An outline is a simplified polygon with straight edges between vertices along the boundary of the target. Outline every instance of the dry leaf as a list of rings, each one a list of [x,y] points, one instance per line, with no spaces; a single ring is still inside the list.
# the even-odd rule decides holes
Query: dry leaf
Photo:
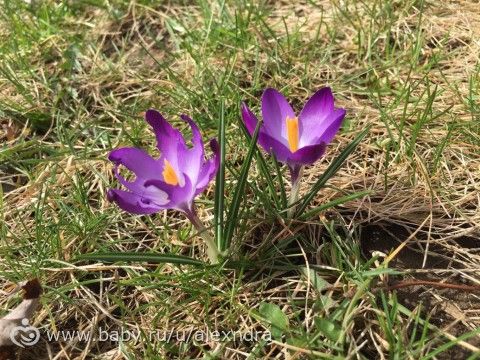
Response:
[[[32,317],[38,306],[42,292],[42,288],[38,279],[33,279],[22,284],[17,287],[24,291],[23,300],[19,305],[2,318],[0,320],[0,360],[14,359],[14,354],[18,344],[17,335],[24,335],[21,333],[27,333],[31,329],[37,332],[39,331],[34,328],[29,327],[28,322]],[[39,340],[36,337],[35,342]]]

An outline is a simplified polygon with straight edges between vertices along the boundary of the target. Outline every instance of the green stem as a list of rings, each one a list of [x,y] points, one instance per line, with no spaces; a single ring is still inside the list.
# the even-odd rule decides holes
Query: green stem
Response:
[[[289,208],[287,214],[288,218],[292,218],[295,212],[296,206],[291,206],[298,201],[300,186],[300,180],[302,176],[303,172],[303,167],[301,167],[295,177],[294,179],[292,175],[292,184],[288,205]]]
[[[196,229],[207,245],[207,255],[212,265],[213,264],[219,264],[220,253],[218,249],[215,241],[212,236],[211,237],[207,228],[206,228],[196,214],[194,210],[186,214],[188,218]]]

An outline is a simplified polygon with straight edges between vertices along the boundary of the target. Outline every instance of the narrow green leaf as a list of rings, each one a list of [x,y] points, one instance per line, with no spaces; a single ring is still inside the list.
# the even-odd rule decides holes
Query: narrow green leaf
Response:
[[[282,209],[286,209],[288,205],[288,202],[285,187],[284,180],[280,166],[280,165],[274,154],[272,152],[272,156],[275,167],[279,185],[280,187],[280,193],[282,205]]]
[[[480,333],[480,327],[473,330],[465,333],[464,333],[448,342],[441,345],[436,348],[420,359],[423,359],[421,360],[437,359],[437,356],[445,352],[449,349],[457,345],[458,343],[467,341],[471,338],[477,337]],[[477,357],[471,357],[468,359],[474,359]],[[478,353],[474,355],[478,356]]]
[[[225,230],[224,239],[225,249],[228,249],[235,229],[238,222],[238,214],[243,197],[245,188],[247,181],[248,174],[253,157],[253,155],[256,150],[256,144],[260,127],[261,125],[261,120],[257,124],[255,131],[252,138],[250,139],[250,143],[248,152],[242,167],[237,185],[235,189],[234,195],[231,203],[229,209],[227,221],[227,226]]]
[[[98,253],[81,254],[75,259],[80,260],[90,260],[108,262],[139,262],[162,263],[170,263],[188,265],[194,265],[198,266],[205,265],[202,261],[185,256],[172,254],[162,254],[150,252],[96,252]]]
[[[264,188],[265,187],[252,186],[252,190],[255,194],[257,196],[261,198],[261,202],[265,209],[271,216],[276,217],[278,216],[278,210],[280,206],[276,188],[274,181],[269,171],[268,164],[260,150],[255,152],[258,167],[262,176],[266,179],[269,190],[272,197],[270,198]],[[245,136],[250,140],[250,136],[246,128],[243,125],[242,130]],[[272,198],[273,198],[274,205],[272,203]]]
[[[224,115],[225,111],[224,106],[225,106],[223,98],[221,101],[220,120],[219,131],[218,135],[220,151],[220,166],[216,177],[215,192],[214,222],[215,226],[215,236],[218,249],[222,252],[225,250],[225,246],[223,234],[224,230],[224,198],[225,176],[225,149],[226,145],[225,130],[225,119]]]
[[[325,210],[339,205],[356,199],[361,198],[372,193],[369,189],[365,191],[358,192],[351,194],[347,195],[333,200],[325,204],[323,204],[305,213],[298,218],[301,220],[307,220],[312,217]]]
[[[313,199],[320,190],[332,176],[334,176],[341,167],[349,155],[355,150],[358,145],[368,132],[370,128],[368,127],[359,134],[356,137],[342,152],[332,163],[327,169],[320,177],[317,181],[313,186],[309,193],[304,196],[301,200],[301,203],[298,207],[296,211],[296,215],[304,213],[303,212]]]
[[[278,209],[280,205],[277,193],[276,188],[266,162],[263,156],[260,151],[256,151],[256,157],[257,161],[260,171],[266,180],[269,189],[275,203]]]

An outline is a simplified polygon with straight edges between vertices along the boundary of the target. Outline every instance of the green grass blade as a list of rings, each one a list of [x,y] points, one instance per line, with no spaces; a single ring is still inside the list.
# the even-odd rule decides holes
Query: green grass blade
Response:
[[[267,193],[263,187],[258,185],[252,188],[256,195],[262,198],[262,202],[265,208],[271,215],[276,216],[278,215],[278,209],[281,209],[281,205],[277,193],[277,189],[273,178],[271,174],[266,160],[261,151],[256,151],[255,156],[256,160],[259,171],[266,181],[269,191],[271,198],[266,195]],[[242,130],[247,139],[250,139],[250,135],[245,127],[242,127]],[[272,205],[272,198],[274,203]]]
[[[250,140],[249,149],[241,170],[239,178],[229,210],[227,221],[227,226],[225,230],[224,238],[225,244],[225,249],[228,249],[236,226],[238,222],[238,214],[243,197],[245,188],[247,181],[248,174],[253,157],[254,153],[256,150],[256,144],[258,137],[259,130],[261,125],[261,120],[257,124],[254,134]]]
[[[280,164],[273,153],[272,152],[272,156],[275,167],[279,185],[280,189],[280,198],[282,206],[282,209],[286,209],[288,205],[288,202],[285,187],[284,180],[280,166]]]
[[[216,178],[215,189],[215,201],[214,214],[215,236],[218,249],[222,252],[225,250],[225,246],[223,234],[224,230],[224,199],[225,177],[225,149],[226,145],[225,132],[225,106],[223,98],[221,102],[219,134],[218,135],[220,151],[220,164]]]
[[[325,184],[331,177],[335,175],[349,155],[353,152],[365,136],[369,130],[369,126],[356,136],[356,137],[343,151],[332,163],[327,169],[321,176],[313,186],[309,193],[304,196],[301,200],[301,203],[296,211],[296,215],[303,213],[306,208],[314,198],[318,192]]]
[[[202,261],[185,256],[172,254],[161,254],[150,252],[95,252],[97,253],[81,254],[75,259],[80,260],[90,260],[108,262],[125,262],[129,263],[134,262],[169,263],[185,265],[194,265],[198,266],[205,265]]]
[[[280,206],[279,199],[277,193],[276,187],[274,183],[273,179],[271,175],[266,161],[263,155],[259,150],[256,154],[256,157],[259,169],[266,181],[271,194],[274,201],[278,209]]]
[[[480,333],[480,328],[477,328],[473,330],[465,333],[446,343],[439,346],[425,356],[421,358],[423,360],[436,359],[438,354],[439,355],[456,345],[461,341],[465,341],[471,338],[478,336]]]
[[[299,217],[299,220],[307,220],[312,217],[325,210],[339,205],[356,199],[361,198],[372,193],[369,189],[365,191],[358,192],[340,197],[329,202],[321,205],[305,213]]]

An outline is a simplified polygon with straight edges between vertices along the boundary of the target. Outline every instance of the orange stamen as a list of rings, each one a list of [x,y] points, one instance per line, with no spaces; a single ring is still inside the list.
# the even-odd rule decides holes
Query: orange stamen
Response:
[[[164,161],[164,169],[162,173],[164,180],[167,184],[176,186],[179,183],[177,175],[174,169],[170,163],[166,158]]]
[[[291,118],[287,117],[286,122],[287,138],[290,150],[292,153],[298,150],[299,138],[299,134],[298,119],[297,117]]]

